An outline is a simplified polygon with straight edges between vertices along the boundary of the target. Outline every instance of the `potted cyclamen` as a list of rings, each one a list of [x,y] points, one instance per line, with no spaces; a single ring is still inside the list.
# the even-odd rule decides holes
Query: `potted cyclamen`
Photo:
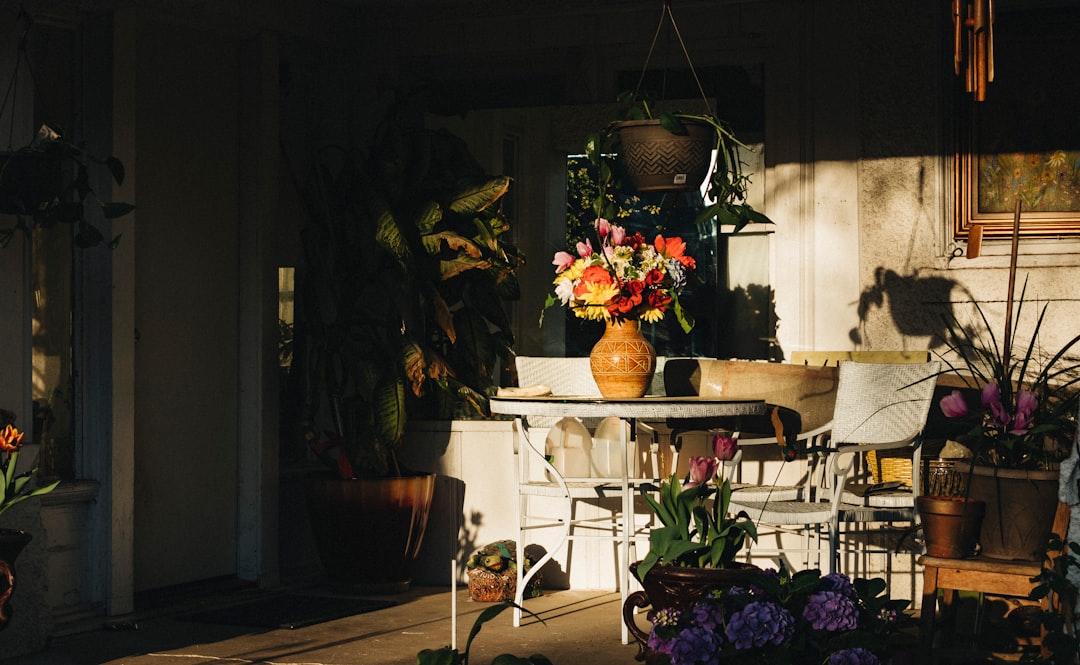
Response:
[[[1040,356],[1039,334],[1047,306],[1040,311],[1028,345],[1018,354],[1008,324],[1000,349],[981,308],[974,304],[980,326],[964,326],[954,317],[947,320],[946,350],[941,356],[966,384],[967,390],[955,390],[940,400],[940,409],[954,423],[951,438],[969,447],[974,460],[962,467],[969,479],[968,498],[986,503],[980,538],[981,554],[996,558],[1037,561],[1042,558],[1058,499],[1059,464],[1069,453],[1077,428],[1075,417],[1080,381],[1080,366],[1067,355],[1080,341],[1080,334],[1070,339],[1054,354]],[[1018,319],[1023,311],[1025,287],[1019,299],[1016,314]]]

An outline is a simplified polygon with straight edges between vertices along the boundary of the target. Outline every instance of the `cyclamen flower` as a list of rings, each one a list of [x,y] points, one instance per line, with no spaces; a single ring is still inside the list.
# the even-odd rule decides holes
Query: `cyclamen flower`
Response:
[[[951,418],[961,418],[967,416],[969,412],[967,404],[959,390],[953,390],[950,394],[945,396],[941,399],[939,404],[942,411],[945,416]]]
[[[1016,400],[1017,404],[1017,412],[1014,418],[1010,429],[1010,433],[1016,435],[1021,435],[1026,434],[1032,422],[1032,417],[1038,406],[1038,401],[1034,394],[1027,390],[1022,389],[1018,391]]]
[[[803,611],[803,617],[809,621],[813,629],[831,632],[856,629],[858,625],[858,609],[852,599],[837,591],[822,591],[811,595]]]
[[[737,650],[742,650],[761,647],[766,645],[783,646],[789,642],[795,631],[795,620],[789,612],[777,603],[760,601],[750,603],[731,616],[725,629],[724,634]]]
[[[680,632],[678,636],[672,640],[670,655],[671,665],[719,665],[720,651],[722,640],[720,634],[701,626],[693,626]]]
[[[853,647],[855,648],[846,649],[839,651],[830,655],[826,665],[878,665],[879,661],[876,655],[864,648],[860,647]]]

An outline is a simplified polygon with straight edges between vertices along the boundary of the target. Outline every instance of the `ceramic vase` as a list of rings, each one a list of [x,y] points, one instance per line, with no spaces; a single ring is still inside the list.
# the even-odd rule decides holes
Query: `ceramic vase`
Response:
[[[603,335],[590,352],[590,366],[593,377],[602,396],[609,399],[639,398],[647,394],[656,366],[656,351],[641,333],[639,320],[616,322],[609,320]]]
[[[945,558],[965,558],[975,555],[985,508],[985,502],[976,500],[966,500],[961,497],[937,496],[919,496],[917,500],[918,512],[922,522],[928,555]]]

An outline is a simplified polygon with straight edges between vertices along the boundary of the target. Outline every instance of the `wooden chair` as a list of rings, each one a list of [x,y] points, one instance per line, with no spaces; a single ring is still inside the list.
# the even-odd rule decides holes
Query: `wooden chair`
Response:
[[[918,563],[924,566],[921,617],[921,642],[929,651],[932,647],[939,589],[941,593],[942,614],[954,615],[955,611],[954,603],[957,591],[968,591],[986,594],[1027,598],[1036,584],[1032,579],[1040,574],[1043,562],[1007,561],[978,556],[968,559],[956,559],[927,556],[919,557]],[[1070,512],[1068,504],[1059,503],[1053,525],[1053,533],[1060,535],[1066,543]],[[1039,603],[1046,612],[1051,609],[1051,602],[1048,596]],[[1049,553],[1050,561],[1048,565],[1052,566],[1059,553]]]

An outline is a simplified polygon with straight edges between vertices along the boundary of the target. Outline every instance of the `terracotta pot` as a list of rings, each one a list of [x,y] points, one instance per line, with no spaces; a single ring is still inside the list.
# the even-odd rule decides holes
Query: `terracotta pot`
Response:
[[[623,619],[630,633],[639,643],[639,653],[636,659],[649,663],[657,662],[658,655],[647,648],[648,634],[639,627],[635,620],[635,609],[651,607],[653,611],[672,608],[685,611],[691,608],[710,591],[746,584],[748,579],[761,572],[758,567],[748,564],[736,564],[736,567],[721,569],[667,566],[654,566],[643,579],[636,573],[640,562],[630,565],[630,572],[641,582],[643,589],[630,594],[623,606]]]
[[[15,568],[15,561],[19,554],[32,538],[31,534],[20,530],[0,529],[0,631],[7,626],[12,614],[9,602],[15,590],[16,581]]]
[[[981,554],[993,558],[1029,561],[1042,561],[1058,503],[1059,470],[1017,470],[975,465],[972,472],[971,465],[960,465],[962,473],[971,472],[969,499],[985,501],[986,509],[980,536]]]
[[[603,397],[613,399],[637,398],[647,394],[656,366],[656,353],[654,348],[641,334],[639,321],[634,320],[617,323],[609,320],[603,335],[590,352],[590,366],[593,377]]]
[[[617,123],[621,146],[619,157],[631,182],[638,191],[686,191],[699,189],[709,172],[712,149],[715,143],[715,132],[709,124],[691,120],[682,120],[688,134],[680,135],[671,133],[661,125],[659,120],[640,120]]]
[[[981,525],[985,511],[985,502],[948,496],[919,496],[917,500],[918,512],[922,522],[927,552],[931,556],[949,558],[965,558],[975,555]]]
[[[418,474],[413,476],[343,480],[330,472],[311,475],[307,480],[306,493],[313,534],[320,558],[330,579],[336,583],[365,593],[401,593],[407,591],[411,582],[411,567],[419,551],[428,520],[435,482],[435,474]]]

